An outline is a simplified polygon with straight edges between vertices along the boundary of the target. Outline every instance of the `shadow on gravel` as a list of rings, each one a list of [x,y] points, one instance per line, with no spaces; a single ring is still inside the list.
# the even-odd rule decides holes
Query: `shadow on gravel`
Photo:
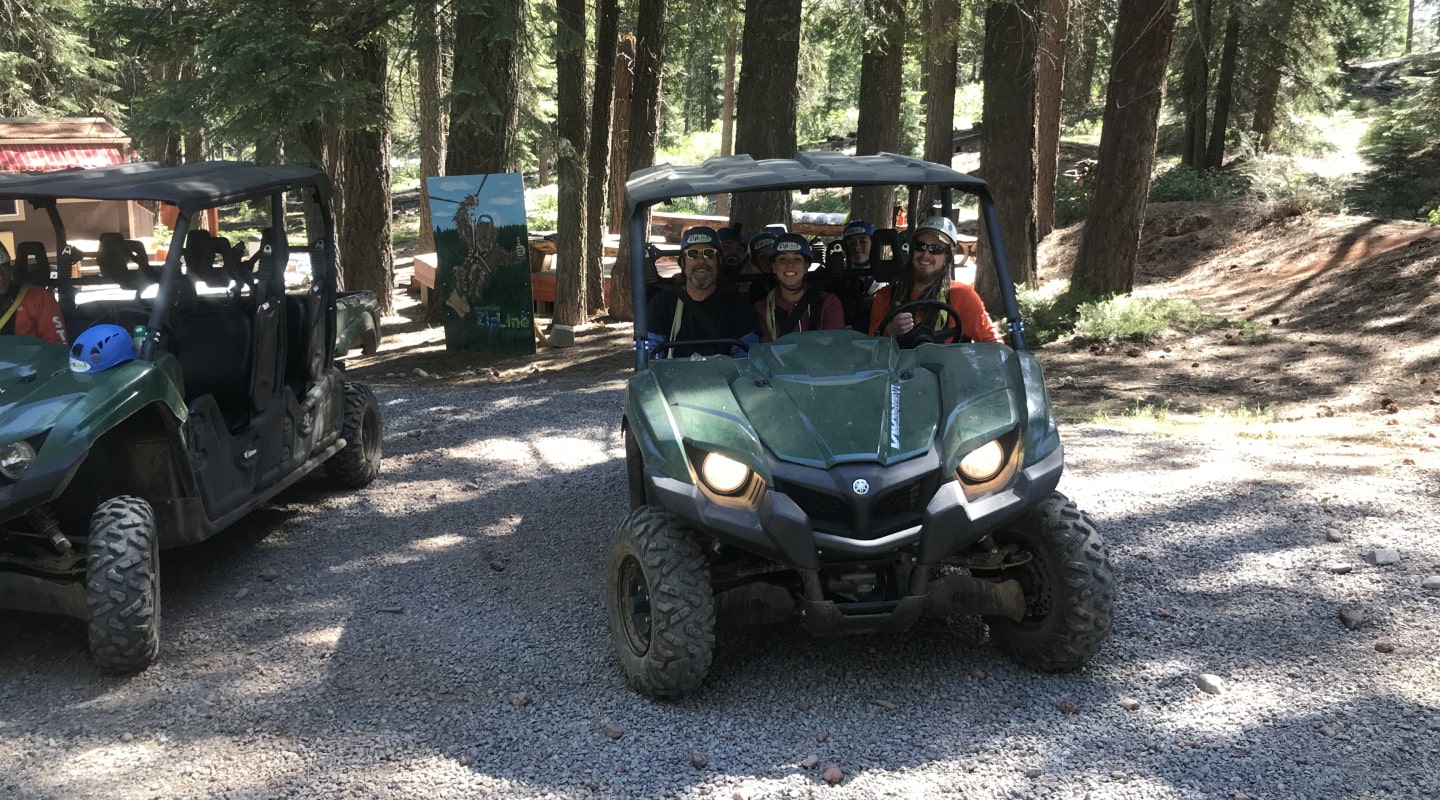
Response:
[[[620,390],[550,385],[544,395],[516,394],[514,388],[385,390],[387,467],[372,489],[338,496],[305,483],[209,544],[165,557],[167,636],[159,665],[131,680],[97,677],[83,655],[83,629],[33,618],[0,620],[0,731],[63,731],[67,741],[49,769],[0,779],[58,797],[112,796],[115,785],[143,786],[217,759],[265,759],[265,770],[226,760],[206,795],[446,796],[437,779],[464,796],[649,797],[698,791],[727,798],[762,780],[800,792],[820,786],[823,764],[840,764],[850,796],[881,796],[898,773],[939,764],[906,786],[930,797],[981,780],[993,795],[1031,791],[1025,768],[1063,777],[1056,796],[1078,796],[1116,772],[1131,775],[1133,796],[1330,796],[1434,785],[1421,754],[1435,751],[1440,716],[1419,700],[1381,691],[1366,670],[1329,673],[1386,625],[1385,608],[1367,607],[1371,627],[1349,632],[1335,618],[1337,601],[1364,603],[1374,590],[1359,582],[1339,596],[1313,573],[1264,568],[1266,559],[1323,542],[1321,510],[1279,477],[1184,502],[1117,504],[1099,518],[1121,579],[1115,636],[1089,669],[1070,675],[1036,674],[1005,661],[973,620],[926,621],[903,635],[817,641],[793,626],[723,631],[710,680],[695,696],[674,704],[651,703],[624,686],[613,663],[602,593],[607,535],[626,507],[619,435]],[[124,732],[165,754],[169,768],[138,759],[87,768],[82,755],[114,746]],[[1150,465],[1184,476],[1207,456],[1163,441],[1139,452]],[[1241,703],[1200,693],[1194,682],[1201,671],[1258,687]],[[1299,705],[1326,678],[1337,681],[1322,708]],[[1369,747],[1367,735],[1382,727],[1386,746]],[[612,721],[626,732],[616,741],[601,732]],[[1108,470],[1101,457],[1086,455],[1087,469]],[[1118,706],[1128,696],[1141,700],[1136,713]],[[1406,750],[1390,748],[1394,729]]]

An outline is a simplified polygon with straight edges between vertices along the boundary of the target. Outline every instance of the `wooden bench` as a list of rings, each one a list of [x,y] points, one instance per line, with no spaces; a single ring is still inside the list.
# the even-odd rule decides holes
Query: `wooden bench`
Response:
[[[434,252],[414,255],[413,262],[414,271],[411,284],[419,286],[421,308],[427,308],[430,301],[430,292],[434,291],[437,272],[437,256]]]

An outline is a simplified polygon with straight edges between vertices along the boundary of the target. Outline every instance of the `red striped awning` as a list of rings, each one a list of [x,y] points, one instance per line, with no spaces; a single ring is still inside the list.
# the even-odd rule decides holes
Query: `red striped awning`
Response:
[[[126,162],[122,148],[113,146],[99,146],[52,144],[0,144],[0,171],[48,171],[72,168],[92,168],[121,164]]]

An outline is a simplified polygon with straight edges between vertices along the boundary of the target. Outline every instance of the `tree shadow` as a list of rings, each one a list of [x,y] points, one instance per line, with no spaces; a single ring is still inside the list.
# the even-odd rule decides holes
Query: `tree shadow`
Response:
[[[213,798],[245,790],[275,795],[333,786],[337,793],[421,795],[452,786],[456,794],[607,796],[808,792],[822,781],[802,760],[841,764],[847,776],[836,796],[875,797],[902,785],[922,795],[1047,791],[1073,797],[1120,779],[1129,792],[1180,795],[1335,796],[1432,785],[1424,760],[1390,757],[1392,741],[1428,753],[1435,710],[1420,687],[1409,697],[1375,667],[1354,664],[1352,654],[1419,613],[1390,603],[1395,590],[1369,580],[1333,585],[1312,571],[1236,569],[1315,548],[1318,511],[1300,483],[1354,480],[1347,466],[1301,464],[1229,490],[1148,498],[1140,482],[1120,474],[1095,512],[1121,579],[1113,638],[1088,669],[1062,676],[1033,673],[1005,661],[974,620],[930,620],[894,637],[815,640],[791,625],[723,632],[710,678],[698,693],[678,703],[654,703],[626,688],[613,662],[603,599],[606,536],[626,505],[618,426],[588,407],[620,408],[618,388],[583,394],[577,383],[540,398],[499,387],[477,389],[466,409],[449,392],[381,390],[389,461],[374,487],[342,496],[302,484],[225,536],[165,559],[167,636],[162,663],[134,679],[96,678],[78,645],[65,645],[39,619],[0,622],[21,638],[0,657],[0,723],[8,731],[67,730],[67,748],[41,773],[27,761],[1,783],[59,796],[103,796],[119,782],[154,783],[225,741],[228,749],[276,767],[213,779]],[[1180,441],[1132,443],[1115,431],[1087,428],[1070,438],[1082,493],[1122,466],[1171,471],[1180,485],[1214,458],[1202,445]],[[121,731],[147,746],[163,735],[170,768],[116,757],[106,768],[81,769],[83,753],[121,751]],[[472,490],[436,482],[429,458],[470,457],[489,479]],[[1238,703],[1199,692],[1193,679],[1202,670],[1257,687]],[[1333,616],[1341,599],[1371,609],[1371,627],[1349,632]],[[1425,643],[1387,666],[1399,676],[1424,678]],[[1366,730],[1394,724],[1416,728],[1367,748]],[[520,450],[494,444],[494,432],[533,430]],[[1385,507],[1336,503],[1336,514],[1376,514]],[[420,438],[405,435],[422,413],[431,415]],[[552,445],[566,450],[577,469],[547,455]],[[618,741],[600,732],[607,721],[624,726]],[[1288,734],[1333,725],[1337,736]],[[1117,705],[1131,696],[1141,704],[1134,713]]]

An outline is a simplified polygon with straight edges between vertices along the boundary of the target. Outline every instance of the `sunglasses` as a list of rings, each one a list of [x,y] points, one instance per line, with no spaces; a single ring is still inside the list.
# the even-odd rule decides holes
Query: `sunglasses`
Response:
[[[917,243],[914,245],[916,252],[923,252],[935,255],[940,255],[950,253],[950,248],[944,244],[936,243]]]
[[[689,259],[707,259],[712,258],[719,252],[713,248],[692,248],[684,251],[685,257]]]

